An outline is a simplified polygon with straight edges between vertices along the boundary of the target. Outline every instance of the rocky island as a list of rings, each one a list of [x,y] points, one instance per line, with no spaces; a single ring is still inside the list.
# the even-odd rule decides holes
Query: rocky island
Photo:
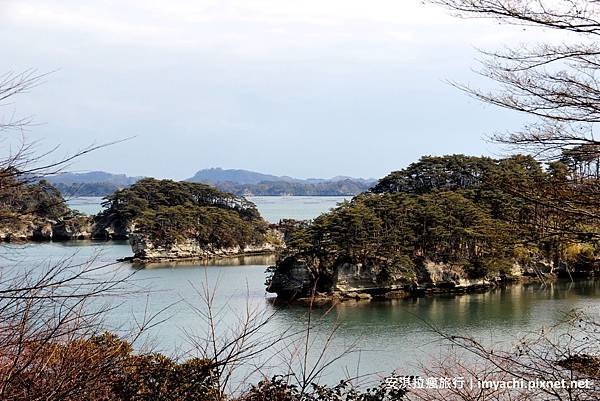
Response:
[[[277,294],[279,298],[294,299],[316,296],[322,299],[349,298],[393,298],[432,292],[461,292],[485,288],[526,276],[543,280],[563,274],[570,277],[595,274],[598,270],[598,228],[584,219],[565,215],[547,203],[555,199],[551,194],[566,194],[579,189],[572,175],[577,173],[566,160],[545,168],[531,156],[518,156],[497,160],[489,158],[454,155],[443,157],[425,157],[403,170],[392,173],[381,180],[369,191],[317,218],[308,226],[300,227],[289,234],[288,253],[270,268],[271,274],[267,281],[267,291]]]
[[[62,194],[51,184],[45,180],[37,182],[24,182],[16,177],[21,177],[21,173],[13,169],[0,170],[0,223],[0,241],[59,240],[87,239],[92,237],[93,222],[90,218],[70,209],[66,204]]]
[[[106,198],[104,211],[95,217],[95,237],[114,238],[128,238],[132,247],[134,261],[151,262],[170,260],[195,259],[262,253],[272,253],[284,245],[282,235],[274,229],[261,217],[254,204],[242,197],[220,191],[205,184],[146,178],[127,188],[117,191]]]
[[[272,253],[284,246],[283,234],[271,226],[261,217],[254,204],[241,197],[220,191],[205,184],[147,178],[129,187],[117,191],[105,198],[104,210],[96,216],[86,216],[69,208],[59,190],[46,180],[30,183],[15,181],[13,186],[4,185],[0,194],[0,240],[10,242],[95,239],[104,240],[129,240],[134,254],[132,260],[142,262],[189,259],[201,259],[262,253]]]

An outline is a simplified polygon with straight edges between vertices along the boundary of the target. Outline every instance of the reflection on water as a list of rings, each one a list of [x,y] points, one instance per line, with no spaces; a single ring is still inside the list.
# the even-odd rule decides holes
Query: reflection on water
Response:
[[[310,356],[316,358],[333,326],[338,328],[333,340],[328,346],[331,354],[342,352],[351,344],[356,344],[360,350],[333,365],[327,380],[334,381],[351,371],[355,374],[387,372],[400,368],[408,374],[414,373],[413,365],[443,351],[438,336],[431,331],[430,324],[446,332],[472,335],[483,341],[510,344],[520,336],[561,320],[571,309],[580,308],[600,314],[598,302],[599,281],[561,282],[556,283],[515,285],[486,292],[460,295],[445,295],[399,300],[368,302],[349,301],[335,306],[313,309],[311,320],[315,325]],[[189,334],[195,333],[202,336],[207,327],[200,316],[206,309],[199,293],[204,287],[214,291],[213,309],[219,312],[219,335],[225,335],[238,325],[240,316],[249,308],[273,315],[261,335],[270,335],[288,330],[301,331],[306,328],[309,318],[307,306],[277,302],[265,290],[265,268],[275,262],[274,256],[248,256],[199,262],[159,263],[140,270],[127,263],[115,263],[116,259],[131,256],[131,248],[127,241],[75,241],[67,242],[0,246],[0,270],[2,274],[21,269],[41,269],[66,258],[73,264],[92,260],[96,264],[109,264],[106,273],[128,276],[133,273],[130,292],[101,300],[116,306],[106,317],[106,328],[117,331],[129,327],[146,314],[166,309],[167,322],[155,328],[147,335],[157,350],[169,353],[190,349]],[[252,197],[262,215],[272,223],[284,218],[311,219],[345,199],[340,197]],[[266,356],[275,373],[282,373],[283,358],[292,347],[273,347]],[[97,213],[100,198],[79,199],[79,208],[88,213]]]
[[[388,372],[399,367],[414,373],[411,366],[430,355],[442,352],[438,337],[430,331],[429,323],[447,332],[473,335],[484,341],[510,343],[521,335],[556,322],[572,309],[581,308],[600,313],[598,302],[599,281],[560,282],[545,284],[514,285],[486,292],[460,295],[440,295],[428,297],[374,302],[346,302],[331,308],[314,309],[312,321],[320,323],[313,331],[315,338],[312,356],[316,354],[333,326],[339,326],[329,349],[334,354],[356,342],[362,352],[353,354],[333,366],[328,380],[340,379],[346,368],[355,373]],[[106,325],[114,330],[130,326],[134,319],[167,308],[168,321],[154,329],[149,335],[159,351],[172,352],[190,347],[186,333],[204,334],[206,326],[195,309],[206,310],[198,292],[204,286],[215,290],[214,309],[220,311],[218,332],[226,333],[234,328],[248,306],[274,314],[265,329],[266,334],[281,333],[289,329],[300,330],[307,326],[308,312],[305,306],[272,301],[265,291],[265,268],[274,262],[273,256],[247,256],[202,263],[166,263],[139,270],[127,263],[115,263],[109,267],[110,271],[125,276],[134,272],[130,293],[102,300],[118,306],[107,315]],[[0,248],[0,269],[43,266],[69,256],[74,264],[96,256],[96,263],[106,263],[131,254],[127,242],[93,242],[46,243]],[[280,355],[286,354],[280,349],[273,348],[271,364],[281,367]]]
[[[335,347],[340,350],[353,339],[359,339],[361,351],[360,365],[362,373],[387,372],[397,368],[409,369],[416,363],[441,352],[439,337],[431,331],[430,324],[447,333],[475,336],[485,343],[503,344],[508,346],[519,337],[540,329],[545,325],[551,325],[564,318],[569,311],[580,308],[596,313],[600,312],[598,301],[599,281],[566,282],[562,281],[545,285],[536,284],[524,285],[517,284],[483,293],[456,295],[444,295],[398,300],[367,302],[344,302],[330,310],[320,309],[321,317],[329,323],[326,327],[330,327],[336,322],[339,326]],[[282,305],[275,303],[273,307],[282,309],[277,316],[278,327],[293,326],[297,327],[307,323],[306,308],[296,305]],[[356,366],[359,362],[358,355],[345,360],[345,365]],[[338,376],[342,368],[338,366]]]
[[[276,261],[276,255],[272,254],[265,255],[250,255],[230,257],[226,257],[214,259],[200,260],[190,260],[165,262],[147,263],[134,267],[140,267],[146,269],[175,268],[186,268],[184,267],[196,268],[202,266],[218,266],[229,267],[251,265],[274,265]]]

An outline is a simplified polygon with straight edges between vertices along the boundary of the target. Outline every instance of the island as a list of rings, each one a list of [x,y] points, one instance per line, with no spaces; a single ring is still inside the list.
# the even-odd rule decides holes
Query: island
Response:
[[[146,263],[169,260],[198,259],[274,252],[283,246],[283,235],[277,230],[271,227],[260,215],[254,204],[242,197],[220,191],[206,184],[146,178],[107,197],[104,204],[105,209],[95,217],[95,237],[108,239],[129,238],[134,255],[132,260]]]
[[[596,274],[598,270],[598,227],[583,218],[569,215],[548,203],[571,197],[585,182],[577,178],[577,165],[564,160],[545,167],[532,157],[518,155],[503,159],[453,155],[441,157],[424,157],[402,170],[394,172],[380,180],[374,187],[316,219],[310,224],[292,229],[288,236],[288,250],[271,269],[266,289],[284,299],[345,299],[396,298],[417,294],[441,292],[460,292],[482,289],[526,277],[546,280],[563,274],[571,277]]]
[[[86,216],[69,208],[59,190],[46,180],[35,182],[23,182],[15,178],[12,186],[6,185],[0,195],[0,240],[10,242],[82,240],[86,239],[109,240],[129,240],[133,253],[132,261],[147,263],[167,260],[202,259],[276,252],[284,246],[284,234],[263,219],[253,203],[242,197],[220,191],[206,184],[160,180],[149,178],[139,180],[131,186],[118,190],[104,199],[104,210],[95,216]]]
[[[0,170],[0,180],[2,184],[0,188],[0,241],[30,241],[90,239],[93,235],[93,220],[69,208],[60,192],[52,184],[45,180],[29,182],[23,180],[23,174],[15,169]]]

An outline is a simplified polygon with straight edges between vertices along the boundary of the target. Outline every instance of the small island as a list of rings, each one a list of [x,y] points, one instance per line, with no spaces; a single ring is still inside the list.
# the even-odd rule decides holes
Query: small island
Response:
[[[95,237],[111,238],[129,238],[134,255],[132,260],[142,262],[153,262],[169,260],[200,259],[262,253],[271,253],[283,246],[282,235],[270,226],[260,215],[254,204],[242,197],[220,191],[205,184],[146,178],[125,189],[119,190],[107,197],[104,204],[105,210],[95,217]]]
[[[60,192],[51,184],[45,180],[34,182],[23,181],[23,174],[16,169],[0,170],[0,179],[2,184],[0,188],[0,241],[14,242],[33,241],[62,240],[88,239],[93,236],[93,220],[69,208]]]
[[[266,290],[287,300],[317,296],[324,300],[345,298],[368,299],[372,297],[395,298],[417,294],[441,292],[461,292],[482,289],[529,276],[542,281],[560,276],[589,276],[598,272],[598,247],[593,239],[599,228],[584,219],[568,216],[548,203],[557,201],[557,194],[563,198],[587,184],[577,176],[581,163],[569,156],[545,168],[531,156],[517,156],[496,160],[490,158],[453,155],[442,157],[423,157],[403,170],[394,172],[380,180],[373,188],[315,219],[311,224],[292,230],[288,235],[288,254],[272,267]]]

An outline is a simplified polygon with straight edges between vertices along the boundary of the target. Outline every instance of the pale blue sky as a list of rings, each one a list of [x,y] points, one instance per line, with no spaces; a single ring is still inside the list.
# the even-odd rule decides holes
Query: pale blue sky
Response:
[[[61,152],[72,152],[87,145],[137,135],[133,140],[97,152],[77,161],[72,170],[96,170],[181,179],[191,176],[197,169],[210,167],[243,168],[275,174],[305,177],[344,175],[380,177],[417,159],[420,155],[455,153],[495,155],[503,150],[483,140],[486,134],[519,128],[523,116],[481,104],[447,84],[445,80],[486,85],[470,68],[476,67],[477,48],[494,49],[523,40],[520,28],[501,26],[491,21],[457,20],[440,9],[411,0],[301,0],[190,0],[158,1],[0,0],[0,43],[2,50],[1,71],[35,68],[42,72],[57,70],[39,87],[3,108],[4,113],[33,114],[38,124],[27,135],[33,140],[43,139],[42,148],[61,143]]]

